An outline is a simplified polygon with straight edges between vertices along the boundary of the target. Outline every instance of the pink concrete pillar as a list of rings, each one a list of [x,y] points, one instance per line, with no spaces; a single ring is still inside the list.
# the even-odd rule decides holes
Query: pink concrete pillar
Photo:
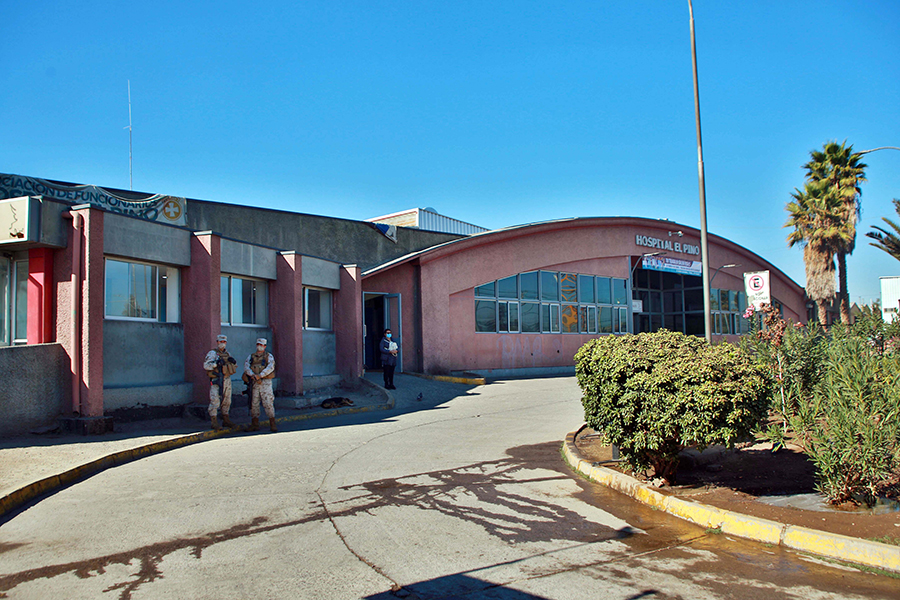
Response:
[[[182,289],[182,321],[184,325],[185,380],[193,384],[193,396],[195,403],[208,404],[209,395],[209,379],[201,367],[205,354],[215,346],[215,337],[219,334],[221,327],[220,297],[221,257],[220,250],[221,238],[210,231],[195,232],[191,240],[191,265],[183,270]]]
[[[82,417],[100,417],[104,414],[103,391],[103,333],[105,302],[105,267],[103,250],[104,238],[104,212],[89,205],[72,206],[71,212],[81,215],[84,219],[82,249],[82,268],[80,313],[81,368],[80,413]]]
[[[277,358],[278,376],[280,381],[279,388],[289,395],[299,395],[303,393],[303,322],[302,317],[303,299],[302,276],[302,256],[292,251],[279,253],[276,260],[276,281],[271,285],[270,307],[270,323],[278,354]]]
[[[340,279],[340,289],[335,295],[333,320],[335,332],[337,366],[338,372],[346,381],[353,381],[363,375],[363,326],[361,270],[357,265],[346,265],[341,268]]]
[[[53,284],[53,250],[46,248],[34,248],[29,250],[29,257],[28,266],[29,270],[27,295],[28,299],[27,322],[27,343],[32,345],[54,341],[52,303],[54,293]]]

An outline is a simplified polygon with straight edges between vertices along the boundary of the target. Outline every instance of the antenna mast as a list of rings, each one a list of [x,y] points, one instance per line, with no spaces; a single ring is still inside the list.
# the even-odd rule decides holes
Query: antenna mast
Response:
[[[129,120],[129,125],[125,128],[129,130],[129,165],[130,185],[130,189],[133,190],[133,170],[132,147],[132,112],[131,107],[130,84],[130,80],[128,80],[128,98]]]

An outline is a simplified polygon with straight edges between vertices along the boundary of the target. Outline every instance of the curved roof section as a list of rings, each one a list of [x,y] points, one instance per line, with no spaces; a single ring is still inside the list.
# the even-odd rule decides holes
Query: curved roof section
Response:
[[[416,260],[432,260],[456,252],[533,234],[573,227],[600,227],[617,225],[650,226],[657,228],[677,229],[700,236],[700,230],[696,228],[671,221],[638,217],[573,217],[562,219],[517,225],[476,234],[463,238],[446,242],[429,248],[408,254],[369,269],[362,273],[363,278],[388,270],[402,264]],[[799,291],[803,292],[804,288],[767,260],[750,250],[716,234],[708,233],[708,238],[710,242],[748,257],[772,270],[776,271]]]

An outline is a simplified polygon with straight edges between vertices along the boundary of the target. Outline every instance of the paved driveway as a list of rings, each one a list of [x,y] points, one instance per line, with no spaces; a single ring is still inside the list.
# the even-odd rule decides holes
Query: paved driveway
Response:
[[[691,598],[899,598],[897,580],[827,565],[758,544],[726,539],[652,511],[571,475],[559,453],[562,438],[582,422],[579,394],[573,378],[507,381],[476,388],[398,376],[397,410],[291,424],[281,432],[218,439],[154,456],[109,470],[43,500],[0,527],[0,591],[12,598],[461,598]]]

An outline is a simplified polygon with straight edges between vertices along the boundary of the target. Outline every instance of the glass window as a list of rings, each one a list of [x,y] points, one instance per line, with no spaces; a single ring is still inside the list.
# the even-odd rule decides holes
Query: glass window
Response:
[[[156,320],[158,303],[157,291],[158,281],[158,267],[153,265],[106,259],[105,288],[105,316],[110,317],[149,319]]]
[[[568,302],[577,302],[577,278],[575,274],[569,273],[560,273],[560,282],[561,300]]]
[[[682,277],[680,274],[665,272],[661,272],[662,282],[662,286],[664,290],[677,290],[683,288],[683,282]]]
[[[583,305],[579,307],[579,331],[582,333],[588,333],[588,319],[587,312],[588,306]]]
[[[0,345],[7,345],[10,343],[8,327],[9,319],[9,299],[7,291],[8,290],[11,276],[11,261],[0,255]]]
[[[684,299],[685,311],[704,311],[703,300],[703,289],[690,289],[684,291]],[[705,333],[701,331],[701,335]]]
[[[588,275],[578,275],[578,301],[585,303],[595,303],[595,277]]]
[[[588,333],[598,333],[597,320],[597,306],[588,306]]]
[[[679,313],[683,311],[683,305],[682,292],[680,291],[669,291],[663,292],[663,313]]]
[[[264,326],[268,325],[267,296],[267,282],[259,280],[245,279],[233,276],[225,276],[226,282],[222,282],[221,289],[223,295],[221,299],[222,304],[221,311],[223,320],[221,324],[230,325],[253,325]],[[330,312],[330,304],[324,318],[328,319],[330,329],[331,310]]]
[[[728,295],[729,293],[729,310],[733,312],[740,312],[740,309],[738,299],[739,292],[737,292],[734,290],[729,290]]]
[[[509,305],[509,332],[519,332],[519,303],[510,302]]]
[[[511,299],[519,299],[518,291],[517,276],[516,275],[498,280],[497,285],[498,291],[498,295],[500,298]]]
[[[507,332],[509,327],[508,312],[508,302],[498,302],[498,331],[503,332]]]
[[[496,313],[496,301],[475,300],[475,316],[476,332],[497,332]]]
[[[596,277],[597,293],[596,302],[602,304],[612,304],[612,298],[610,278],[606,277]]]
[[[617,305],[627,305],[628,301],[626,291],[626,279],[612,279],[613,295],[613,303]]]
[[[14,341],[22,343],[27,342],[27,316],[28,308],[27,295],[28,273],[28,260],[15,261],[15,293],[14,308],[15,312],[14,329]]]
[[[520,320],[521,332],[525,333],[528,332],[540,332],[540,303],[521,302],[520,305]]]
[[[725,311],[730,310],[730,305],[729,290],[719,290],[719,302],[720,310]]]
[[[601,306],[599,316],[599,333],[604,334],[609,334],[613,333],[613,310],[618,310],[611,307]]]
[[[304,291],[305,304],[304,311],[304,326],[308,329],[313,329],[332,330],[332,292],[329,290],[311,288],[306,287]]]
[[[531,272],[529,273],[524,273],[519,275],[520,293],[521,299],[530,300],[539,300],[538,287],[538,272]]]
[[[541,299],[547,301],[559,301],[559,274],[555,272],[540,271],[541,285]]]
[[[619,315],[618,324],[618,333],[628,333],[627,314],[627,308],[618,308],[617,310]]]
[[[556,304],[552,304],[550,308],[551,322],[551,333],[561,333],[560,316],[560,305]]]
[[[563,305],[561,308],[561,329],[563,333],[578,333],[578,315],[577,306],[569,305]]]
[[[645,310],[649,310],[649,312],[656,313],[662,312],[662,293],[660,292],[654,291],[649,293],[649,298],[650,302],[649,309],[645,306]]]
[[[475,297],[495,297],[495,282],[491,282],[475,287]]]
[[[220,276],[220,316],[222,324],[230,324],[230,295],[229,290],[230,282],[230,278],[226,276]]]

